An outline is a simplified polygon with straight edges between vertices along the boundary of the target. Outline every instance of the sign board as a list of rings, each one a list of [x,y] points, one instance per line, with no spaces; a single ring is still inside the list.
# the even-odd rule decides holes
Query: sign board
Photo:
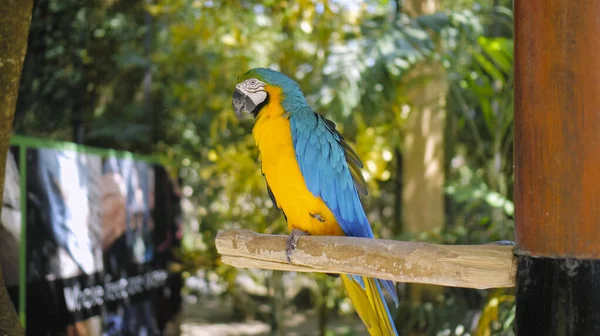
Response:
[[[180,208],[176,184],[156,159],[136,156],[127,152],[96,149],[73,144],[20,137],[13,137],[7,160],[0,232],[0,260],[6,285],[28,335],[159,335],[168,321],[180,310],[182,277],[168,270],[169,263],[173,261],[172,252],[180,243]]]

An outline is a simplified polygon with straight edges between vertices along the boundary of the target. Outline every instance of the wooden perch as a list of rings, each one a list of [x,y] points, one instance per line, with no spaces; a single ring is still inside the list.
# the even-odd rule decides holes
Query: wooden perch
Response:
[[[516,264],[514,259],[512,246],[492,245],[442,245],[426,243],[345,237],[319,236],[301,236],[291,259],[293,264],[289,264],[286,259],[286,235],[266,235],[244,230],[228,230],[218,234],[216,240],[217,251],[222,255],[222,262],[239,268],[258,268],[302,272],[318,272],[355,274],[408,283],[419,283],[479,289],[513,287],[515,283]]]

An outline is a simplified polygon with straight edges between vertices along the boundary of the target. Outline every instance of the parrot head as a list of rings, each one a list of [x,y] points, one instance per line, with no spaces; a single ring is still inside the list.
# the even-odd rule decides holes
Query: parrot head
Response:
[[[292,79],[280,72],[267,68],[255,68],[250,70],[240,77],[233,94],[232,102],[233,108],[237,116],[241,119],[243,111],[256,117],[262,108],[268,103],[270,99],[278,99],[284,107],[293,103],[299,103],[306,102],[298,84]]]

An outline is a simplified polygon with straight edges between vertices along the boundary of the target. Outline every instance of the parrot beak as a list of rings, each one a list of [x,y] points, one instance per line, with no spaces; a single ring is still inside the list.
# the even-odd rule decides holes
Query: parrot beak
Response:
[[[242,90],[236,88],[233,94],[232,102],[233,108],[238,118],[242,118],[242,112],[253,113],[257,106],[257,105],[250,96],[245,94]]]
[[[242,113],[245,112],[256,115],[260,109],[259,106],[262,107],[266,101],[267,93],[263,91],[248,93],[242,88],[236,87],[232,99],[232,105],[235,112],[238,118],[242,118]]]
[[[248,100],[252,102],[250,98],[241,91],[237,88],[236,88],[233,94],[232,103],[233,108],[235,113],[238,118],[242,118],[242,113],[245,109],[248,113],[248,109],[246,107],[246,103]]]

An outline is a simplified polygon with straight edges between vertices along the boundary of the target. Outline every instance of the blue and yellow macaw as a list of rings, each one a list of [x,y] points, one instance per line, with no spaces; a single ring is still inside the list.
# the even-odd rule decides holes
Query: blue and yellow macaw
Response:
[[[356,237],[375,238],[359,198],[359,193],[367,195],[366,183],[360,171],[363,166],[361,160],[336,129],[335,124],[314,111],[308,104],[297,83],[282,73],[266,68],[255,68],[244,74],[238,81],[232,99],[233,108],[238,117],[242,117],[242,111],[250,114],[256,119],[252,132],[260,152],[262,171],[267,183],[267,189],[274,203],[283,213],[291,233],[288,239],[287,252],[288,262],[299,237],[304,234],[317,235],[344,235]],[[398,301],[395,287],[392,281],[342,274],[341,278],[357,312],[371,335],[397,335],[393,320],[383,296],[382,287],[387,288],[397,307]]]

